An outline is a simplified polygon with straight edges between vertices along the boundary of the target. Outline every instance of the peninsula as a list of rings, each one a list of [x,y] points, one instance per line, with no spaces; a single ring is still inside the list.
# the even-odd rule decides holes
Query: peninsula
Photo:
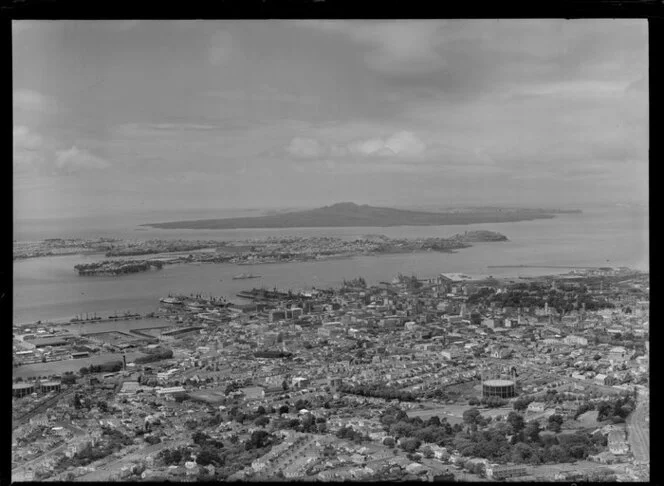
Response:
[[[316,209],[275,214],[257,217],[246,217],[151,223],[141,225],[164,229],[221,229],[266,228],[329,227],[380,227],[399,226],[460,225],[484,223],[517,222],[529,220],[554,218],[556,214],[582,212],[578,210],[532,209],[516,208],[457,208],[439,212],[418,211],[360,205],[350,202],[344,202]]]
[[[188,242],[188,248],[196,248],[200,251],[182,251],[187,245],[178,243],[173,244],[159,240],[136,242],[114,241],[112,248],[105,248],[106,255],[122,255],[115,259],[76,265],[75,269],[80,276],[109,275],[118,275],[160,269],[165,265],[177,264],[226,263],[242,265],[297,262],[315,260],[346,258],[363,255],[374,255],[433,251],[440,252],[451,252],[470,247],[471,243],[484,242],[506,242],[509,238],[499,233],[483,230],[481,231],[467,231],[448,238],[430,237],[415,239],[396,239],[377,234],[353,240],[330,237],[292,237],[257,239],[237,241],[220,241],[214,242],[194,241]],[[77,247],[94,248],[94,241],[78,241]],[[251,278],[258,277],[251,274],[240,274],[236,278]],[[142,255],[141,259],[133,259],[130,255]],[[74,242],[68,242],[68,247],[73,247]]]

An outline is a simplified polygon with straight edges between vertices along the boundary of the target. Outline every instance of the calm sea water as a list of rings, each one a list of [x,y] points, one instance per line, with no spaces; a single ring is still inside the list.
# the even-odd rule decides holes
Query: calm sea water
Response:
[[[495,243],[480,243],[456,253],[427,253],[356,257],[351,259],[249,266],[214,264],[168,266],[161,270],[118,277],[79,277],[74,270],[74,264],[102,259],[104,255],[45,257],[14,262],[13,317],[16,322],[69,318],[87,312],[104,316],[123,311],[150,312],[159,306],[158,299],[170,293],[198,293],[235,299],[236,292],[254,287],[289,289],[325,288],[338,285],[345,279],[362,276],[370,283],[390,280],[399,273],[431,276],[447,272],[462,272],[470,275],[521,276],[561,273],[568,270],[533,268],[487,268],[491,265],[626,266],[643,270],[649,270],[648,210],[623,208],[588,210],[581,214],[558,215],[555,219],[493,224],[372,228],[319,228],[231,230],[168,230],[150,229],[137,231],[135,226],[147,220],[81,220],[43,226],[35,222],[16,225],[14,240],[34,240],[52,237],[99,237],[228,240],[298,235],[305,236],[320,235],[353,238],[368,234],[413,238],[431,236],[447,237],[463,231],[485,229],[504,233],[511,241]],[[260,279],[232,280],[233,275],[247,272],[262,275]]]

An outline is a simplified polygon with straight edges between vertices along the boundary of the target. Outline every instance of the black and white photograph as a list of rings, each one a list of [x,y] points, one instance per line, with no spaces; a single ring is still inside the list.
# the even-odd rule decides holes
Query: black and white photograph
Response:
[[[11,20],[13,266],[11,482],[411,482],[642,482],[650,480],[649,337],[649,23],[644,18],[441,19]]]

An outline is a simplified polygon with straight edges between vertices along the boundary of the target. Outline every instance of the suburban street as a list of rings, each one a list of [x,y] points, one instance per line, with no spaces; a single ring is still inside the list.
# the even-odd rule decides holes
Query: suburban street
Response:
[[[27,422],[31,418],[42,412],[46,411],[52,406],[60,401],[65,399],[69,397],[69,395],[73,394],[75,390],[73,388],[66,391],[55,395],[39,404],[33,409],[27,412],[23,416],[18,417],[14,420],[12,425],[12,429],[15,429],[21,425]]]
[[[151,445],[133,452],[123,457],[105,464],[98,465],[96,470],[78,477],[76,481],[106,481],[110,480],[112,475],[120,470],[124,465],[130,465],[133,461],[137,461],[143,459],[148,455],[159,451],[166,448],[173,448],[185,445],[191,441],[187,440],[183,440],[169,441]]]
[[[648,463],[650,459],[649,427],[645,420],[647,403],[640,398],[636,410],[627,418],[628,432],[628,438],[631,449],[637,462],[644,462]]]

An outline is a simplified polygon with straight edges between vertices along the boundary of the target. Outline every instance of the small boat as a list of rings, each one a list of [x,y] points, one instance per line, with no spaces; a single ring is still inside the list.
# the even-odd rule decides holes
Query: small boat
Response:
[[[258,275],[241,273],[232,277],[234,280],[239,279],[246,279],[259,278],[262,276]]]

